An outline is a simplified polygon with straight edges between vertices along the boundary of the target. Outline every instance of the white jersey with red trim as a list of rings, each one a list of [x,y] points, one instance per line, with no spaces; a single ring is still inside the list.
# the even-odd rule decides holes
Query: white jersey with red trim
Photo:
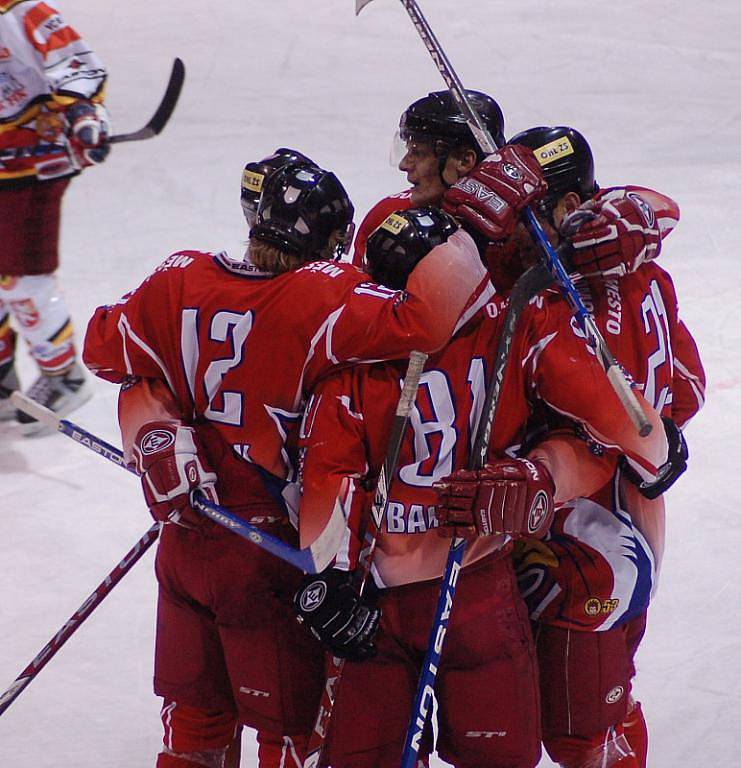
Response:
[[[437,251],[437,271],[416,271],[408,291],[395,291],[369,282],[366,275],[348,264],[319,261],[277,276],[260,272],[247,262],[234,262],[225,255],[186,251],[172,255],[134,291],[115,304],[98,308],[89,324],[82,359],[98,376],[117,383],[135,377],[164,381],[174,395],[178,412],[188,421],[209,424],[241,458],[284,481],[293,474],[287,450],[288,437],[301,412],[305,393],[333,368],[355,362],[405,357],[414,349],[431,351],[445,343],[469,300],[473,310],[493,292],[483,270],[476,274],[474,244],[465,238]],[[462,267],[462,280],[449,280],[447,266]]]
[[[75,101],[81,99],[102,101],[107,72],[102,63],[89,46],[55,9],[44,3],[31,0],[0,0],[0,182],[29,178],[52,178],[71,174],[79,170],[70,152],[66,134],[67,125],[63,110]]]

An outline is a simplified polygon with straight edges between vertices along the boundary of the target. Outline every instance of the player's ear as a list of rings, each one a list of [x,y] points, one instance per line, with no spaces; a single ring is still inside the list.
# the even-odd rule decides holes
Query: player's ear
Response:
[[[472,149],[465,149],[458,159],[458,169],[461,176],[468,174],[477,164],[477,157],[476,152]]]
[[[563,199],[563,203],[566,209],[567,213],[571,213],[579,207],[581,203],[581,200],[579,196],[576,192],[567,192]]]

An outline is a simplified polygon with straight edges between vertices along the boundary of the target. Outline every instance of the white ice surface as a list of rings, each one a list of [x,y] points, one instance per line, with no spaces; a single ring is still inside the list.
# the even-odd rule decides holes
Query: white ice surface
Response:
[[[669,498],[668,543],[661,583],[638,660],[637,692],[650,725],[652,768],[741,766],[741,581],[738,576],[741,539],[738,486],[741,383],[738,244],[741,204],[741,8],[735,0],[696,4],[665,0],[609,2],[465,0],[423,0],[423,7],[465,84],[494,93],[507,115],[508,135],[535,124],[575,124],[589,137],[596,156],[601,184],[641,183],[671,194],[682,206],[682,221],[660,257],[676,280],[684,317],[698,340],[709,375],[708,404],[689,430],[691,468]],[[399,2],[377,0],[356,20],[351,0],[177,0],[67,0],[61,8],[109,66],[108,102],[118,131],[133,130],[148,119],[161,93],[173,57],[182,56],[188,68],[182,101],[164,135],[152,141],[116,146],[108,162],[74,181],[65,200],[60,277],[80,334],[92,310],[138,283],[165,255],[182,248],[227,249],[238,256],[245,233],[238,195],[242,164],[282,145],[296,146],[343,178],[361,216],[377,198],[404,187],[404,177],[388,165],[389,143],[402,108],[443,84]],[[136,479],[61,436],[25,440],[4,426],[0,432],[0,690],[12,681],[150,525]],[[150,551],[0,720],[0,765],[15,768],[124,768],[153,765],[160,738],[157,701],[150,690],[155,594]],[[72,416],[79,424],[116,444],[115,386],[95,381],[95,398]],[[254,743],[246,736],[244,766],[256,765]],[[20,375],[29,383],[33,368],[22,354]]]

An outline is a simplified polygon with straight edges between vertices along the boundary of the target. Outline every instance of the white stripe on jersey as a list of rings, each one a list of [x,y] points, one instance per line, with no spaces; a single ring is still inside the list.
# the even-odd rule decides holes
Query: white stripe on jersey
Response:
[[[461,328],[483,307],[496,295],[495,289],[491,282],[487,282],[486,287],[483,289],[481,294],[471,306],[463,313],[457,322],[454,329],[453,335]]]
[[[675,356],[674,363],[676,370],[681,376],[685,380],[688,382],[697,400],[699,408],[702,408],[705,402],[705,389],[699,378],[695,375],[679,360]]]
[[[156,354],[132,329],[128,319],[124,313],[121,313],[117,327],[122,337],[123,345],[123,352],[128,375],[134,375],[127,349],[127,338],[141,348],[158,366],[161,370],[172,392],[176,391],[171,377],[167,368],[164,363]]]
[[[327,339],[325,343],[327,358],[336,364],[339,362],[332,356],[331,339],[331,331],[347,305],[343,304],[337,309],[331,313],[321,325],[311,340],[308,352],[303,365],[294,397],[293,408],[297,410],[302,399],[303,385],[306,370],[315,353],[316,348],[325,334],[327,335]]]

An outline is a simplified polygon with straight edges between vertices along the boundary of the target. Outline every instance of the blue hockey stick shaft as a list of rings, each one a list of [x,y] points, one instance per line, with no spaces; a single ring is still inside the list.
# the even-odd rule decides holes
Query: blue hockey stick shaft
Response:
[[[310,549],[297,549],[235,516],[227,509],[209,500],[199,491],[194,494],[193,505],[197,510],[218,524],[305,572],[316,573],[325,567],[326,563],[317,563]],[[136,469],[132,466],[127,465],[121,450],[94,435],[76,424],[58,416],[21,393],[15,392],[12,396],[13,403],[20,409],[52,427],[61,433],[110,461],[137,475]]]
[[[467,544],[465,539],[455,538],[451,543],[432,626],[405,741],[402,759],[402,768],[415,768],[417,757],[426,720],[430,715],[430,708],[437,673],[457,586],[458,575],[464,558]],[[511,344],[519,318],[530,300],[535,295],[552,281],[552,277],[543,265],[536,265],[527,270],[517,281],[511,292],[503,329],[498,345],[479,422],[476,428],[475,439],[469,462],[469,469],[479,470],[486,463],[491,434],[500,400],[500,396],[509,359]]]
[[[425,726],[431,714],[435,683],[454,601],[459,576],[467,544],[464,538],[455,538],[452,543],[449,551],[439,597],[413,706],[411,719],[407,732],[401,764],[402,768],[416,768],[418,755]]]

